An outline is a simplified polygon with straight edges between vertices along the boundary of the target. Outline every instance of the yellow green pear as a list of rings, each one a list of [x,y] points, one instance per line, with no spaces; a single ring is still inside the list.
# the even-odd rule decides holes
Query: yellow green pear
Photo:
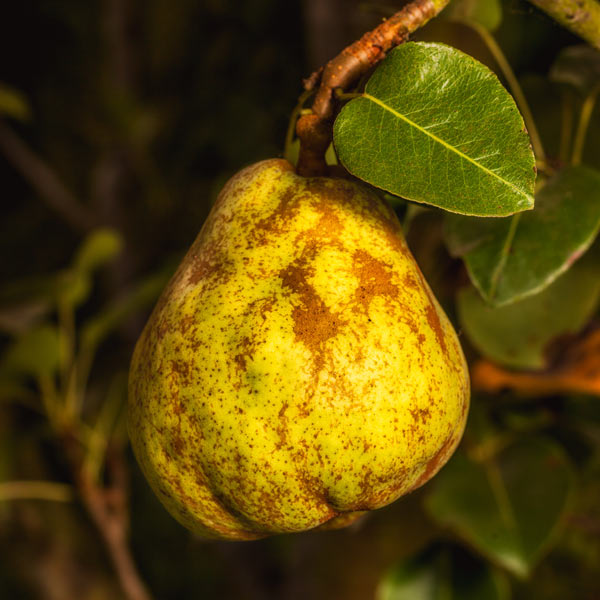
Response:
[[[188,528],[206,537],[253,539],[273,534],[349,524],[365,511],[380,508],[428,481],[450,457],[463,433],[469,402],[469,375],[456,334],[430,290],[405,243],[398,220],[384,201],[360,184],[343,179],[298,176],[289,162],[274,159],[260,162],[239,172],[226,184],[201,231],[159,301],[135,349],[130,373],[129,428],[135,454],[152,488],[173,516]]]

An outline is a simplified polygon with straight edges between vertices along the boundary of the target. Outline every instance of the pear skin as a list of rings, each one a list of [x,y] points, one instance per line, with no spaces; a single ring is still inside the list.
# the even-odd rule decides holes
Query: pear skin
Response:
[[[173,516],[188,528],[205,537],[252,539],[280,533],[347,524],[364,512],[381,507],[427,482],[451,456],[463,433],[469,404],[468,370],[455,331],[433,295],[407,247],[396,215],[379,197],[358,183],[342,179],[299,177],[285,160],[262,161],[239,172],[226,184],[198,236],[159,301],[136,346],[129,376],[129,428],[134,452],[152,488]]]

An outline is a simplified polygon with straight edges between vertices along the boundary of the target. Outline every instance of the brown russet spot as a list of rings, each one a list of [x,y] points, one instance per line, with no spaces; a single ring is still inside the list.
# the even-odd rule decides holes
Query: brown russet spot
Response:
[[[179,322],[179,330],[183,336],[185,335],[190,327],[194,324],[195,320],[194,315],[184,315]]]
[[[415,422],[421,421],[421,423],[425,425],[430,417],[431,417],[431,413],[429,409],[423,408],[417,408],[409,410]]]
[[[189,285],[193,286],[206,279],[215,272],[219,268],[219,264],[207,256],[201,255],[196,255],[191,257],[191,265],[189,270],[188,283]]]
[[[276,235],[280,235],[286,232],[293,220],[294,216],[298,214],[300,203],[303,196],[296,187],[289,187],[281,194],[279,203],[273,212],[266,217],[254,223],[249,231],[249,238],[253,245],[261,245],[266,243]]]
[[[334,208],[334,204],[329,197],[319,198],[315,206],[316,211],[320,214],[319,219],[315,227],[303,233],[302,236],[311,240],[319,240],[323,243],[333,243],[337,246],[340,245],[338,241],[343,233],[344,227],[337,210]]]
[[[177,431],[173,432],[172,445],[175,452],[177,456],[182,456],[184,452],[185,445],[181,436]]]
[[[252,358],[252,352],[253,344],[251,339],[247,337],[243,337],[239,342],[238,347],[241,351],[237,353],[234,357],[234,361],[239,371],[246,372],[247,360]]]
[[[323,523],[337,516],[341,513],[336,507],[332,499],[327,493],[321,480],[313,476],[309,475],[307,471],[302,468],[302,465],[306,464],[306,455],[302,453],[299,455],[295,454],[293,458],[296,465],[298,465],[298,470],[295,475],[296,479],[301,486],[308,494],[308,501],[305,502],[309,510],[313,504],[319,505],[321,509],[325,509],[327,511],[326,515],[323,519]]]
[[[430,305],[426,306],[426,317],[428,321],[429,325],[434,332],[440,346],[445,354],[449,353],[448,352],[445,339],[445,333],[442,326],[438,313],[434,305]]]
[[[306,180],[306,189],[315,197],[319,198],[319,205],[318,210],[325,212],[324,205],[336,208],[359,221],[371,222],[374,227],[382,232],[391,248],[404,254],[408,253],[402,232],[402,228],[394,212],[377,197],[363,189],[359,189],[356,184],[351,184],[343,179],[329,180],[316,178]]]
[[[354,273],[357,277],[359,281],[359,285],[355,293],[355,300],[362,308],[364,313],[368,313],[369,304],[374,296],[382,296],[396,300],[399,296],[399,292],[398,288],[392,281],[392,272],[385,263],[380,260],[375,258],[364,250],[356,250],[353,255],[354,267]]]
[[[350,525],[365,515],[365,511],[353,511],[351,512],[345,512],[337,516],[332,518],[313,529],[323,531],[339,529]]]
[[[225,494],[215,492],[212,496],[213,501],[223,513],[227,514],[233,522],[231,527],[223,526],[222,531],[230,533],[235,532],[235,535],[241,539],[255,539],[262,536],[256,530],[256,525],[234,506],[231,503]],[[214,485],[214,482],[206,476],[205,472],[198,467],[195,472],[197,485],[201,489]],[[215,529],[219,530],[216,523],[211,523],[210,526]],[[202,513],[204,509],[199,511]]]
[[[418,283],[411,274],[407,274],[403,279],[403,283],[405,287],[415,290],[419,290],[419,285]]]
[[[344,509],[351,511],[359,511],[370,510],[388,503],[395,499],[403,488],[405,484],[405,476],[403,468],[397,468],[393,474],[384,475],[375,473],[370,469],[365,469],[361,476],[358,484],[361,489],[361,493],[353,503]]]
[[[446,439],[439,450],[427,464],[425,470],[413,485],[409,491],[413,491],[425,483],[434,476],[445,463],[453,449],[456,441],[455,432],[452,432]]]
[[[433,331],[444,354],[449,355],[449,351],[446,344],[446,333],[443,327],[437,310],[436,309],[436,301],[427,283],[418,266],[416,266],[416,271],[421,283],[423,289],[426,293],[429,299],[429,303],[426,307],[426,317],[430,327]]]
[[[163,339],[170,329],[168,320],[164,317],[160,319],[160,320],[156,330],[159,341]],[[147,357],[148,356],[150,355],[146,353]],[[150,337],[149,335],[148,338]]]
[[[245,372],[248,360],[252,359],[258,341],[256,335],[253,339],[245,335],[237,344],[238,352],[234,357],[234,361],[240,372]],[[249,304],[248,308],[244,312],[244,319],[250,319],[256,315],[261,316],[263,323],[268,319],[268,315],[273,309],[276,303],[276,299],[273,295],[272,297],[262,298],[255,300]]]
[[[190,364],[182,360],[171,360],[170,363],[172,373],[174,373],[182,378],[184,382],[188,379],[190,372]]]
[[[287,428],[288,422],[286,412],[289,406],[287,402],[284,402],[281,407],[279,411],[278,416],[279,421],[275,427],[275,430],[280,440],[275,445],[276,450],[280,450],[283,448],[288,446]]]
[[[294,322],[293,330],[297,340],[303,343],[313,356],[313,376],[316,382],[319,372],[323,369],[327,356],[331,353],[326,350],[326,342],[337,335],[346,322],[342,320],[338,314],[331,311],[309,282],[309,278],[313,275],[313,270],[306,255],[314,255],[316,251],[315,246],[308,246],[300,258],[293,262],[279,273],[283,286],[298,296],[298,301],[292,310],[292,318]]]

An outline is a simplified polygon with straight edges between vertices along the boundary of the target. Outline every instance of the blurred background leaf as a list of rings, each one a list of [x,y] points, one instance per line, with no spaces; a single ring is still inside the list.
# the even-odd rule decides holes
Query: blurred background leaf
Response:
[[[510,589],[506,576],[497,569],[457,547],[458,548],[434,548],[399,564],[390,570],[378,588],[377,600],[508,600],[510,596]]]
[[[433,518],[457,532],[459,536],[497,563],[521,578],[527,576],[541,557],[556,540],[556,534],[564,522],[574,489],[574,476],[572,467],[559,445],[544,438],[530,437],[507,447],[493,457],[470,457],[463,452],[457,453],[438,477],[427,500],[427,506]]]
[[[488,305],[473,287],[465,287],[457,295],[457,312],[460,323],[468,338],[483,355],[503,365],[523,369],[540,369],[549,366],[564,339],[579,332],[596,312],[600,298],[600,270],[597,251],[594,247],[570,269],[540,293],[505,306],[495,307]]]
[[[464,259],[472,282],[487,302],[498,306],[509,303],[541,291],[567,269],[584,253],[594,240],[600,228],[600,172],[586,167],[577,166],[564,168],[547,181],[536,195],[536,203],[534,209],[507,219],[484,219],[448,214],[446,218],[446,240],[451,254]]]
[[[483,2],[476,0],[456,0],[449,5],[441,14],[443,19],[447,18],[452,19],[469,22],[475,22],[490,31],[496,30],[499,26],[502,20],[502,5],[500,0],[487,0]]]
[[[583,96],[587,95],[600,85],[600,51],[588,45],[578,45],[565,48],[560,52],[549,73],[550,80],[555,82],[572,86],[575,89]]]

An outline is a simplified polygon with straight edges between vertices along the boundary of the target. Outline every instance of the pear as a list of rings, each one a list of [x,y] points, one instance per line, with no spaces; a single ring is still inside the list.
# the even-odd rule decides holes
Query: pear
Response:
[[[201,536],[231,539],[254,539],[273,534],[347,525],[366,511],[381,507],[427,482],[449,458],[463,434],[469,401],[469,375],[455,331],[437,302],[408,249],[395,214],[376,194],[355,182],[339,178],[301,178],[287,161],[275,159],[260,162],[239,172],[224,187],[199,234],[155,308],[137,344],[132,361],[129,388],[129,429],[135,455],[154,492],[178,521]]]

